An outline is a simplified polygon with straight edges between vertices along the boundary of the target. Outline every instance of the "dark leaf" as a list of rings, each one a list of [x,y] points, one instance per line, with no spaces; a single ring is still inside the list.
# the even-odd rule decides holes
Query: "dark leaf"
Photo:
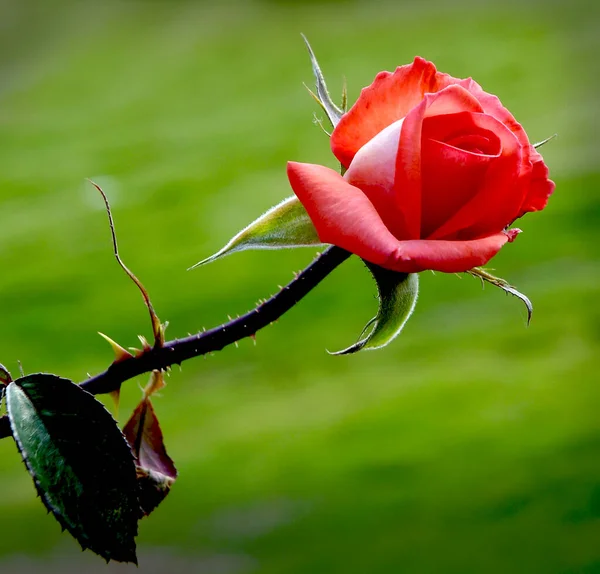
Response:
[[[363,349],[377,349],[385,346],[395,338],[401,331],[414,310],[418,295],[418,275],[394,272],[369,263],[365,261],[377,284],[379,301],[379,309],[377,315],[370,320],[365,327],[357,343],[341,351],[334,353],[335,355],[355,353]],[[365,332],[369,333],[364,337]]]
[[[102,404],[91,395],[70,381],[50,374],[33,374],[16,380],[7,387],[7,407],[13,434],[24,461],[45,504],[62,526],[74,536],[84,549],[88,548],[108,560],[136,563],[135,540],[140,512],[137,491],[135,464],[130,449],[115,421]]]
[[[123,430],[125,436],[137,461],[137,470],[140,505],[145,516],[150,514],[167,495],[177,476],[177,471],[172,460],[167,454],[161,429],[149,396],[145,394],[143,399],[136,408]],[[152,376],[162,380],[162,373],[155,372]]]

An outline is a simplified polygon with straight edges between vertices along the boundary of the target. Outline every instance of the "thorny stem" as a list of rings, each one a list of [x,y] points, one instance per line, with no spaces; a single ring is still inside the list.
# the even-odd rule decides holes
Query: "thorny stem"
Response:
[[[142,350],[141,354],[111,364],[105,371],[82,382],[80,387],[92,394],[104,394],[118,390],[123,382],[144,373],[156,370],[163,370],[191,358],[217,351],[246,337],[252,336],[259,330],[275,321],[288,311],[335,269],[350,256],[349,252],[337,247],[329,247],[293,280],[272,297],[244,315],[212,329],[186,338],[165,342],[162,347],[154,347]],[[8,416],[0,417],[0,439],[11,435]]]

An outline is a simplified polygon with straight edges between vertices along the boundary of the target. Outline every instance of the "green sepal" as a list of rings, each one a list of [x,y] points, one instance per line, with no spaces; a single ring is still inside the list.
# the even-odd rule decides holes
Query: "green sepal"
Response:
[[[49,374],[33,374],[21,378],[9,384],[6,390],[8,412],[13,436],[42,501],[64,529],[68,530],[84,549],[89,548],[107,561],[112,560],[137,563],[135,539],[140,512],[134,458],[124,437],[111,415],[99,401],[71,381]]]
[[[530,324],[533,313],[533,306],[531,300],[524,294],[519,291],[505,280],[493,275],[483,268],[479,267],[475,267],[467,271],[466,273],[479,278],[482,282],[487,282],[501,289],[507,293],[519,299],[525,306],[527,310],[527,327]]]
[[[291,196],[269,210],[232,238],[223,248],[213,255],[193,265],[190,269],[212,262],[222,257],[235,252],[251,249],[274,249],[315,246],[322,245],[315,228],[304,207],[296,197]]]
[[[360,336],[358,342],[345,349],[331,354],[338,355],[350,354],[365,349],[377,349],[385,346],[391,342],[401,331],[413,312],[418,298],[418,273],[410,274],[391,271],[365,261],[375,280],[378,288],[379,308],[377,315],[368,322]]]
[[[331,124],[335,128],[339,122],[344,112],[332,100],[328,91],[324,77],[315,55],[306,37],[302,33],[302,37],[308,50],[314,76],[315,76],[316,94],[310,92],[326,114]],[[347,98],[343,95],[343,99],[347,102]],[[347,91],[344,86],[344,93]]]

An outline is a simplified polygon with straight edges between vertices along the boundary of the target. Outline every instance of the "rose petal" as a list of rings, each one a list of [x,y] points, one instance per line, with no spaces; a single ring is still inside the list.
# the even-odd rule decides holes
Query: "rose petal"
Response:
[[[423,157],[422,166],[423,171],[422,184],[422,216],[420,232],[420,237],[427,238],[440,227],[465,204],[477,194],[486,175],[487,170],[496,157],[465,151],[434,140],[424,140],[422,148]]]
[[[479,115],[467,112],[425,118],[423,123],[422,142],[422,216],[420,237],[427,238],[479,191],[487,170],[491,164],[501,154],[502,144],[500,138],[493,132],[480,126]],[[456,148],[456,145],[486,150],[488,154]]]
[[[490,162],[486,171],[479,183],[477,193],[432,233],[428,237],[432,239],[456,238],[463,239],[472,239],[498,233],[513,221],[523,200],[524,190],[524,182],[519,179],[520,175],[522,154],[521,147],[515,135],[495,118],[485,114],[472,114],[471,120],[481,129],[493,132],[499,138],[501,145],[501,153]],[[432,196],[435,199],[435,190],[431,190]]]
[[[484,265],[501,249],[504,244],[513,240],[517,230],[510,230],[514,233],[499,233],[475,240],[461,241],[429,240],[419,240],[401,241],[395,251],[381,266],[390,270],[408,273],[414,273],[426,270],[432,270],[449,273],[463,272],[473,268]]]
[[[530,153],[533,164],[531,178],[528,191],[525,197],[517,218],[528,212],[537,211],[544,209],[550,196],[553,192],[555,188],[555,183],[548,179],[549,171],[543,160],[542,156],[532,147]]]
[[[464,84],[468,91],[474,95],[480,103],[485,113],[495,118],[512,132],[517,138],[520,143],[524,148],[528,148],[530,143],[524,128],[518,123],[514,117],[502,104],[497,96],[485,92],[479,84],[470,78]]]
[[[470,78],[460,83],[467,89],[480,101],[485,113],[494,117],[511,131],[516,136],[522,147],[522,161],[521,176],[525,178],[531,177],[531,185],[518,216],[522,216],[526,212],[540,210],[544,208],[555,187],[555,183],[548,179],[547,169],[540,154],[530,145],[529,139],[523,127],[503,105],[498,97],[488,93],[476,82]],[[444,81],[452,81],[455,79],[451,78]],[[441,80],[440,85],[445,83]],[[437,78],[441,78],[440,73]]]
[[[287,172],[292,189],[304,206],[314,225],[321,241],[339,246],[375,264],[382,264],[398,245],[398,241],[386,227],[372,204],[362,191],[346,182],[339,173],[324,166],[292,162],[288,162]]]
[[[397,206],[394,189],[395,169],[395,164],[402,124],[403,120],[398,120],[383,130],[367,143],[358,151],[344,177],[348,183],[362,190],[374,206],[386,226],[396,238],[407,238],[407,227],[403,217]]]
[[[333,132],[331,139],[332,151],[344,167],[348,168],[358,150],[387,126],[405,117],[423,98],[425,93],[434,91],[436,72],[435,65],[417,56],[412,64],[398,67],[394,73],[386,72],[379,73],[371,85],[363,89],[357,101],[342,118]]]
[[[422,163],[421,149],[423,120],[427,117],[436,115],[451,114],[462,112],[481,112],[481,107],[475,98],[461,86],[452,85],[437,93],[425,95],[423,101],[409,113],[403,122],[396,161],[395,191],[398,209],[407,223],[408,239],[418,239],[421,235],[421,213]]]

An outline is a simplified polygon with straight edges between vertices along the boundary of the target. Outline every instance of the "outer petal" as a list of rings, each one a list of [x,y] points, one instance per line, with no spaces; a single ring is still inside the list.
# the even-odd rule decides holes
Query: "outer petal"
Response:
[[[397,204],[394,185],[395,181],[395,166],[402,124],[404,120],[398,120],[384,129],[368,142],[358,151],[344,177],[347,182],[363,191],[378,212],[387,228],[399,239],[408,238],[408,226]]]
[[[512,230],[506,233],[502,232],[480,239],[464,241],[424,240],[415,240],[399,242],[397,249],[381,266],[391,270],[409,273],[414,273],[426,270],[434,270],[448,273],[463,272],[473,268],[484,265],[498,252],[505,243],[513,241],[519,230]]]
[[[481,107],[477,101],[467,90],[457,85],[451,85],[440,92],[426,95],[421,103],[408,114],[403,123],[396,162],[395,194],[398,207],[408,225],[408,235],[405,239],[416,239],[420,238],[421,220],[422,156],[422,128],[423,120],[428,116],[448,114],[463,112],[482,112]]]
[[[405,117],[423,98],[425,93],[434,91],[436,72],[435,65],[417,56],[412,64],[398,67],[394,73],[386,72],[379,73],[371,85],[363,89],[357,101],[342,118],[332,134],[331,141],[332,151],[344,167],[348,168],[359,149],[387,126]]]
[[[533,164],[531,178],[528,191],[521,206],[517,218],[528,212],[537,211],[544,209],[550,196],[553,192],[555,188],[555,183],[548,179],[549,172],[547,167],[544,162],[542,157],[535,149],[531,148],[531,160]]]
[[[479,84],[472,79],[468,79],[464,85],[478,100],[481,104],[485,113],[494,117],[514,133],[521,145],[525,148],[529,148],[530,143],[524,128],[518,123],[514,117],[502,104],[497,96],[485,92]]]
[[[339,246],[375,264],[383,264],[398,246],[398,241],[386,227],[373,205],[361,190],[349,184],[334,170],[319,165],[289,162],[287,172],[293,190],[306,209],[316,229],[321,241]]]

